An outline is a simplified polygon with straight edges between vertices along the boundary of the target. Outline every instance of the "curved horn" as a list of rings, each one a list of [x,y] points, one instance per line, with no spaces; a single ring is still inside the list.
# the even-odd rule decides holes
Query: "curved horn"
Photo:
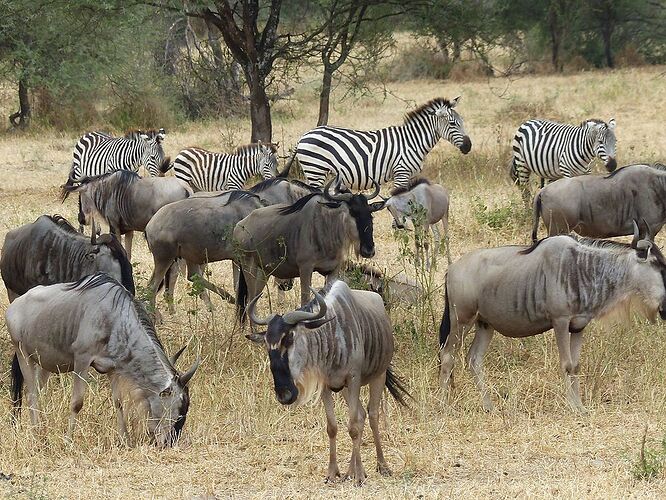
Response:
[[[651,240],[651,230],[649,225],[645,218],[642,218],[642,220],[644,227],[645,231],[644,238],[648,240]]]
[[[190,380],[198,368],[201,362],[201,358],[197,358],[196,360],[190,368],[184,373],[179,377],[180,381],[183,386],[187,385]]]
[[[373,194],[369,196],[365,195],[364,195],[368,201],[374,198],[379,194],[380,190],[380,188],[379,183],[378,183],[373,179],[371,177],[370,181],[371,180],[374,186],[374,190]]]
[[[638,224],[637,223],[635,219],[634,218],[632,222],[633,226],[633,238],[631,244],[631,248],[637,249],[636,248],[638,247],[636,246],[638,242],[640,237]]]
[[[352,193],[336,194],[332,194],[330,191],[330,187],[335,181],[335,188],[337,189],[341,182],[339,176],[337,176],[332,180],[324,186],[324,194],[326,198],[336,201],[348,201],[352,198],[353,194]]]
[[[300,322],[316,320],[324,317],[327,311],[327,306],[324,297],[310,287],[310,289],[314,294],[319,306],[318,312],[310,312],[297,310],[284,314],[282,318],[284,322],[290,325],[295,325]]]
[[[93,245],[97,245],[97,237],[94,223],[94,221],[92,225],[91,238],[90,243]]]
[[[178,359],[182,354],[186,348],[188,346],[186,345],[179,350],[175,353],[169,358],[170,361],[172,366],[176,366],[175,365]]]
[[[262,294],[258,294],[248,305],[247,308],[247,313],[251,321],[256,324],[261,325],[268,325],[275,316],[275,314],[272,314],[263,319],[259,318],[255,315],[255,305],[257,301],[258,301]]]

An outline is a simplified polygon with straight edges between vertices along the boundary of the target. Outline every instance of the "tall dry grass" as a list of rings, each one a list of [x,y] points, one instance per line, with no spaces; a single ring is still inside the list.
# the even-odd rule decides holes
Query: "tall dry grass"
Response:
[[[159,333],[170,352],[189,342],[182,367],[199,354],[205,359],[192,384],[192,405],[182,441],[177,448],[160,452],[142,441],[130,448],[119,445],[108,385],[102,377],[93,377],[73,445],[64,440],[70,393],[69,376],[52,377],[42,397],[44,426],[32,429],[25,414],[16,433],[9,425],[9,364],[11,349],[4,321],[0,327],[0,422],[5,426],[0,443],[0,473],[13,476],[11,482],[0,477],[0,491],[4,496],[109,498],[114,497],[418,497],[654,497],[663,495],[666,484],[663,474],[650,481],[638,481],[632,473],[646,424],[648,447],[656,447],[666,431],[665,340],[663,326],[637,321],[628,328],[594,325],[586,331],[582,359],[583,398],[590,414],[572,416],[564,401],[553,334],[520,340],[495,338],[486,357],[486,372],[498,410],[490,415],[481,410],[479,394],[458,359],[454,394],[446,401],[437,388],[436,333],[443,303],[442,286],[446,266],[443,259],[428,286],[428,296],[416,308],[397,307],[390,312],[398,338],[394,364],[407,381],[416,400],[408,410],[386,401],[381,425],[387,459],[395,475],[387,479],[374,472],[374,451],[369,430],[365,431],[362,456],[370,478],[361,490],[348,483],[324,485],[328,443],[320,404],[284,409],[274,399],[266,355],[233,328],[233,307],[214,298],[216,310],[209,314],[181,282],[177,295],[177,315],[167,318]],[[422,81],[393,84],[391,97],[334,103],[330,123],[365,129],[397,123],[408,109],[433,97],[463,94],[460,110],[474,144],[472,152],[464,158],[449,144],[440,144],[427,158],[425,174],[451,190],[451,252],[454,259],[473,248],[528,241],[529,217],[521,212],[519,192],[509,184],[507,172],[511,137],[519,123],[537,113],[577,123],[588,117],[617,118],[618,162],[665,160],[661,103],[666,101],[663,68],[474,82],[469,84]],[[0,235],[45,213],[60,213],[75,220],[75,200],[61,206],[57,197],[58,186],[66,177],[75,137],[43,132],[27,136],[6,136],[0,139],[3,171],[0,187]],[[247,122],[231,120],[190,125],[170,132],[164,147],[172,157],[185,145],[224,149],[249,137]],[[294,101],[276,105],[275,139],[288,148],[316,122],[315,82],[298,89]],[[406,254],[407,244],[392,234],[387,212],[376,216],[377,266],[417,273]],[[135,257],[137,284],[145,287],[153,265],[144,241],[137,237]],[[350,456],[344,403],[337,406],[341,424],[338,442],[342,469]],[[230,286],[229,265],[213,265],[213,279]],[[288,307],[298,303],[298,288],[288,294]],[[0,314],[8,307],[4,291],[0,289]]]

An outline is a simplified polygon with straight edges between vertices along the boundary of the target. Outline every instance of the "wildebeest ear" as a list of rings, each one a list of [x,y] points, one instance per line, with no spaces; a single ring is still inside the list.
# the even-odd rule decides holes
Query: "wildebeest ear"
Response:
[[[245,335],[246,338],[251,341],[257,343],[263,343],[265,340],[266,331],[258,333],[254,333]]]
[[[330,318],[320,318],[322,319],[306,322],[301,323],[303,326],[309,329],[314,329],[318,328],[331,321],[336,317],[334,316]]]
[[[340,202],[318,202],[319,204],[324,205],[329,208],[338,208],[342,205],[341,204]]]
[[[383,209],[386,203],[386,201],[379,201],[381,202],[376,202],[369,204],[369,207],[371,212],[375,212],[380,210]]]

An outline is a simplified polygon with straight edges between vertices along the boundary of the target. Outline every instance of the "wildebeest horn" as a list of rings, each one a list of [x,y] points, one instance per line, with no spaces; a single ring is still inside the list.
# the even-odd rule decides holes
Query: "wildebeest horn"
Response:
[[[291,325],[295,325],[300,322],[316,320],[324,317],[327,311],[327,306],[324,297],[310,287],[310,289],[314,294],[319,306],[319,312],[314,312],[300,311],[298,310],[287,313],[282,318],[284,322]]]
[[[368,201],[374,198],[378,195],[380,191],[380,187],[378,183],[373,179],[371,177],[370,181],[371,180],[374,186],[375,190],[371,196],[364,195]]]
[[[93,229],[91,233],[91,238],[90,243],[93,245],[97,245],[97,239],[96,232],[94,226],[94,222],[93,225]]]
[[[353,194],[352,193],[336,194],[332,194],[330,191],[330,186],[335,182],[334,186],[337,190],[340,185],[341,181],[338,175],[332,180],[326,184],[323,191],[326,198],[336,201],[348,201],[352,198]]]
[[[272,314],[263,319],[259,318],[255,315],[255,306],[257,301],[258,301],[262,294],[259,294],[248,304],[247,309],[247,313],[251,321],[256,324],[261,325],[268,325],[275,316],[275,314]]]
[[[175,365],[178,359],[182,354],[186,348],[187,346],[185,345],[179,350],[170,357],[170,361],[173,367]]]
[[[190,380],[198,368],[201,362],[200,358],[197,358],[196,360],[190,368],[184,373],[179,377],[180,381],[183,386],[187,385]]]
[[[636,248],[640,237],[638,224],[637,223],[635,219],[632,221],[633,225],[633,238],[631,244],[631,248],[637,249]]]
[[[648,223],[645,218],[642,218],[642,220],[644,227],[645,231],[644,238],[650,240],[651,238],[651,231]]]

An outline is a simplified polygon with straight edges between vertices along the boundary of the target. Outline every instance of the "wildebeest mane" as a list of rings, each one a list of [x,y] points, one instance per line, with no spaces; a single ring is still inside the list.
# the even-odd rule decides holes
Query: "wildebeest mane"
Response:
[[[66,232],[73,233],[71,234],[81,235],[68,220],[59,214],[55,214],[53,215],[45,215],[45,217],[49,218],[56,226]]]
[[[417,186],[422,184],[431,185],[431,182],[427,178],[423,177],[414,177],[409,180],[409,183],[407,187],[398,187],[393,189],[390,194],[393,196],[405,193],[410,191]]]
[[[450,107],[451,104],[449,100],[445,98],[435,98],[420,106],[414,110],[410,111],[405,116],[404,121],[405,125],[415,119],[422,117],[425,112],[432,111],[438,109],[442,107]]]
[[[538,240],[532,243],[531,245],[524,249],[518,252],[518,254],[523,255],[527,255],[531,253],[544,241],[556,236],[548,236],[550,237],[545,237]],[[576,240],[576,237],[572,235],[560,235],[563,236],[567,236],[575,240]]]
[[[306,189],[311,193],[322,193],[321,189],[319,189],[310,185],[303,181],[298,179],[288,179],[288,182]]]
[[[278,213],[281,215],[287,215],[292,214],[298,212],[304,208],[310,200],[316,196],[318,196],[322,193],[316,192],[305,196],[299,199],[291,205],[278,209]]]
[[[271,187],[281,182],[290,182],[286,179],[277,177],[273,177],[262,181],[248,189],[250,193],[259,193],[265,191]]]
[[[228,200],[223,206],[226,206],[233,202],[244,199],[253,198],[260,199],[258,195],[252,192],[243,190],[235,190],[230,193]]]
[[[114,175],[117,175],[119,184],[130,184],[140,179],[140,177],[138,173],[128,170],[121,169],[115,171],[107,172],[98,176],[86,177],[80,180],[80,185],[86,185],[92,182],[101,181],[106,179]]]
[[[119,263],[121,270],[121,276],[122,284],[127,288],[131,295],[135,294],[132,265],[128,259],[125,250],[116,236],[112,234],[110,236],[110,241],[105,243],[115,260]]]

